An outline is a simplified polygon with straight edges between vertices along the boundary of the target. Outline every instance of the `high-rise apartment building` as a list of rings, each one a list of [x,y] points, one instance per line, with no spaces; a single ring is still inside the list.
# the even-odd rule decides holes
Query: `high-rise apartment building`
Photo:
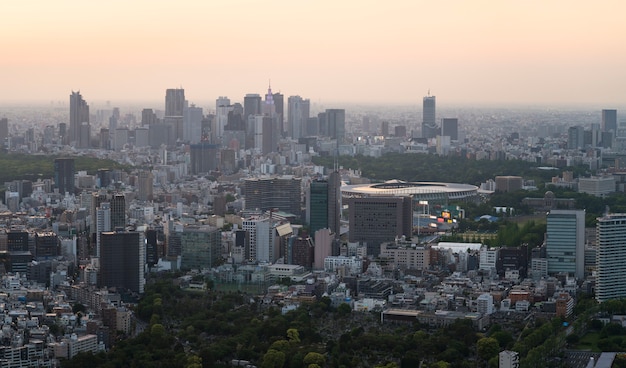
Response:
[[[111,223],[111,211],[110,204],[106,202],[102,202],[96,210],[96,215],[95,213],[96,221],[96,257],[100,257],[101,247],[101,234],[104,232],[109,232],[112,230]]]
[[[215,138],[221,138],[224,133],[224,127],[228,124],[228,120],[229,112],[233,110],[233,107],[230,103],[230,99],[224,96],[220,96],[216,101],[216,111],[215,134]]]
[[[423,97],[423,108],[422,131],[422,138],[436,138],[438,131],[436,120],[436,97],[431,95]]]
[[[610,132],[617,133],[617,110],[613,109],[602,109],[602,118],[601,127],[603,132]]]
[[[85,132],[89,133],[90,130],[82,126],[84,125],[89,126],[89,107],[79,92],[72,92],[70,99],[70,114],[69,137],[69,143],[79,148],[86,148],[90,146],[89,136],[85,142]]]
[[[553,274],[562,273],[566,273],[579,279],[584,279],[585,214],[585,210],[551,210],[547,215],[546,246],[546,254],[548,261],[548,273]]]
[[[620,299],[626,297],[626,214],[609,214],[597,219],[596,227],[596,242],[597,246],[596,261],[596,300],[602,302],[613,299]]]
[[[145,253],[144,234],[137,232],[114,231],[110,232],[102,232],[101,238],[100,273],[98,283],[100,287],[114,287],[126,289],[138,293],[143,293],[145,284],[144,269],[145,259]]]
[[[74,183],[75,167],[73,158],[58,158],[54,160],[54,173],[55,185],[61,195],[66,193],[74,194],[75,186],[74,188]]]

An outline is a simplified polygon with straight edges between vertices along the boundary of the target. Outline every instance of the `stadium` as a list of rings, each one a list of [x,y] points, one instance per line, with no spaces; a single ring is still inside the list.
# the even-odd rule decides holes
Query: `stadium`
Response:
[[[411,196],[414,202],[423,201],[446,204],[450,201],[473,201],[478,199],[478,187],[473,185],[453,183],[431,182],[408,182],[396,180],[391,180],[383,183],[348,185],[341,186],[342,198],[386,196]]]

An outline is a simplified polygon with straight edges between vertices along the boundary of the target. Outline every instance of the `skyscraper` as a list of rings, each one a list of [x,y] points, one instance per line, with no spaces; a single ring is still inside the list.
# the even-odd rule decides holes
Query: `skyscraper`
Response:
[[[598,218],[596,226],[597,247],[596,270],[597,274],[596,283],[596,301],[603,302],[612,299],[626,298],[626,214],[611,214]]]
[[[151,171],[141,171],[138,175],[138,196],[137,196],[140,201],[151,201],[153,198],[153,187],[154,177]]]
[[[267,178],[252,178],[244,180],[244,186],[246,209],[254,210],[258,209],[264,212],[275,209],[296,215],[297,217],[301,217],[301,179],[291,176],[283,176],[285,177]]]
[[[327,109],[325,112],[326,125],[328,130],[328,136],[333,139],[337,139],[337,145],[343,144],[345,137],[345,109]]]
[[[181,236],[181,269],[189,270],[190,269],[196,269],[200,270],[204,268],[209,268],[217,266],[221,257],[221,231],[215,227],[205,226],[198,226],[192,227],[190,226],[185,228]]]
[[[8,120],[7,118],[4,118],[0,119],[0,147],[1,149],[4,145],[8,137]]]
[[[233,110],[233,106],[230,103],[230,99],[224,96],[220,96],[216,101],[216,117],[215,138],[220,139],[224,132],[224,127],[227,125],[229,112]]]
[[[349,208],[349,242],[366,242],[368,255],[378,256],[380,252],[380,243],[387,241],[394,241],[396,237],[405,235],[410,238],[412,235],[412,220],[413,216],[412,207],[412,199],[408,196],[397,196],[393,197],[383,197],[349,198],[347,203]]]
[[[243,117],[245,122],[250,115],[257,115],[262,114],[262,100],[260,94],[247,94],[244,98],[244,106],[243,104],[244,112]]]
[[[165,117],[171,117],[178,116],[182,117],[185,103],[185,98],[184,89],[166,89],[165,106]]]
[[[202,131],[203,109],[192,104],[192,105],[188,107],[186,105],[183,109],[183,140],[192,144],[199,143],[202,137]]]
[[[88,148],[90,143],[89,140],[85,141],[85,136],[84,131],[89,132],[90,129],[82,128],[83,124],[89,125],[89,107],[79,92],[72,92],[70,99],[70,115],[69,138],[69,142],[70,144],[80,148]]]
[[[191,170],[191,174],[196,175],[202,173],[207,173],[218,169],[218,161],[219,145],[213,144],[206,142],[202,142],[190,145]]]
[[[311,182],[307,199],[307,204],[306,208],[307,214],[307,221],[309,224],[311,234],[315,234],[317,230],[326,228],[330,230],[335,237],[339,237],[340,227],[340,176],[337,171],[333,171],[329,176],[327,180],[316,180]]]
[[[568,144],[567,149],[579,149],[584,147],[584,128],[581,126],[573,126],[568,128]]]
[[[101,233],[100,274],[98,280],[99,287],[114,287],[126,289],[138,293],[143,293],[145,284],[144,267],[146,257],[145,255],[144,234],[137,232],[114,231]]]
[[[280,130],[281,135],[284,135],[287,129],[284,125],[284,95],[279,92],[273,94],[273,100],[275,108],[275,111],[278,119]]]
[[[288,99],[288,135],[294,139],[298,139],[306,135],[306,124],[308,120],[310,112],[310,99],[304,99],[299,96],[290,96]]]
[[[59,193],[63,194],[67,193],[74,194],[74,177],[75,173],[74,160],[73,158],[57,158],[54,162],[55,185],[58,189]]]
[[[458,118],[443,118],[442,120],[441,133],[442,136],[449,136],[451,141],[457,141],[458,139]]]
[[[615,135],[617,132],[617,110],[613,109],[602,109],[602,131],[607,132],[612,131]]]
[[[435,138],[438,132],[436,120],[436,97],[428,95],[423,98],[423,108],[422,131],[422,138]]]
[[[548,261],[548,273],[552,274],[561,273],[566,273],[580,279],[584,278],[584,255],[585,233],[585,210],[552,210],[547,215],[546,246],[546,254]]]

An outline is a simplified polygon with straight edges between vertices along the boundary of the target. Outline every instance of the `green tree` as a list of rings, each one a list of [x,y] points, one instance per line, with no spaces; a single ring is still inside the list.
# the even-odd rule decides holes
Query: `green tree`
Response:
[[[305,355],[303,362],[306,366],[308,366],[312,364],[316,364],[320,366],[325,366],[325,360],[326,362],[325,356],[321,354],[316,352],[310,352]]]
[[[477,343],[477,354],[483,361],[487,362],[493,357],[497,355],[500,350],[499,343],[495,338],[486,337],[478,340]]]
[[[284,353],[273,349],[269,349],[263,357],[261,368],[283,368],[286,358]]]

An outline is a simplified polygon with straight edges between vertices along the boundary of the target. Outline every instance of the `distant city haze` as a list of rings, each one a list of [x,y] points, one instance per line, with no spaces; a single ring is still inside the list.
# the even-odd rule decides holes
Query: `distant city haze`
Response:
[[[191,104],[212,105],[219,95],[241,100],[246,93],[264,93],[270,80],[273,91],[310,98],[313,103],[413,104],[419,107],[428,90],[448,104],[470,104],[593,105],[607,107],[622,107],[626,96],[626,1],[429,1],[413,0],[385,2],[361,0],[323,1],[167,1],[155,0],[91,2],[34,0],[3,2],[0,6],[0,103],[66,101],[72,90],[78,90],[90,101],[163,101],[165,89],[183,87]]]

